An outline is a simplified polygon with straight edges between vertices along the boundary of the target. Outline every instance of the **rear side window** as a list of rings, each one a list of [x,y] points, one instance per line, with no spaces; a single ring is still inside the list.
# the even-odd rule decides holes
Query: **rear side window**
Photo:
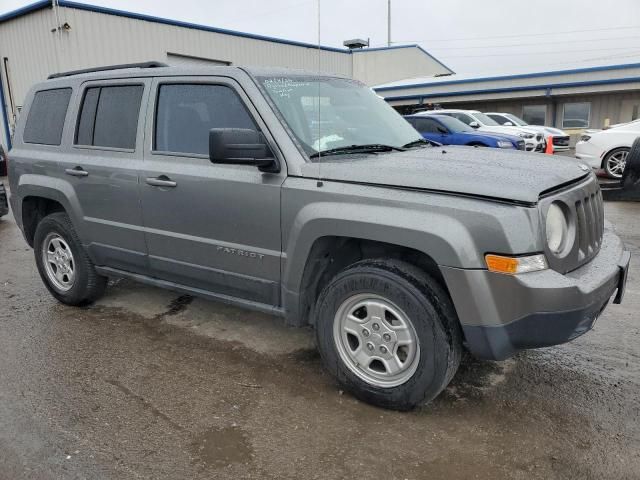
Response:
[[[209,151],[209,130],[213,128],[241,128],[257,130],[256,126],[246,109],[242,101],[232,88],[220,85],[184,84],[168,84],[160,86],[156,115],[154,150],[159,151],[207,155]]]
[[[134,149],[135,147],[139,114],[144,87],[139,85],[115,86],[91,87],[86,90],[81,109],[76,132],[76,144],[81,145],[129,149]]]
[[[45,90],[36,92],[30,108],[25,127],[23,137],[24,143],[29,143],[51,145],[60,145],[66,115],[72,90],[71,88]]]

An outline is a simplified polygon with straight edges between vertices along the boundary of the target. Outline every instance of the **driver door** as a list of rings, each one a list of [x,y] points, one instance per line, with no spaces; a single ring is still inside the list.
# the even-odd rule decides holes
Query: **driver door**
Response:
[[[240,86],[229,78],[173,77],[154,79],[147,117],[147,131],[143,171],[141,175],[141,198],[150,268],[154,277],[177,284],[206,291],[221,299],[238,299],[271,306],[279,304],[281,244],[280,215],[280,189],[285,177],[284,173],[263,173],[255,166],[214,164],[209,161],[209,129],[214,128],[249,128],[261,131],[270,139],[266,128]]]

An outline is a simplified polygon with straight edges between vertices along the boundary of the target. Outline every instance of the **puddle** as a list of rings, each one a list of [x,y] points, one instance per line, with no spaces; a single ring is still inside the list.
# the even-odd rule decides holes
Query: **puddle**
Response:
[[[198,437],[192,444],[195,454],[201,462],[216,468],[221,468],[234,463],[246,463],[250,461],[252,456],[252,450],[247,438],[242,429],[236,426],[231,427],[213,428],[208,430]]]

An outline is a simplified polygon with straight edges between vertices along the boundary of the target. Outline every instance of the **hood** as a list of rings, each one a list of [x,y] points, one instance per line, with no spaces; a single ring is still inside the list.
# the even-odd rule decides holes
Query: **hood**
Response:
[[[321,162],[307,163],[302,166],[301,175],[306,177],[353,183],[359,183],[411,188],[487,197],[496,199],[534,204],[538,201],[540,193],[589,175],[591,171],[574,159],[554,157],[550,158],[539,154],[497,149],[481,149],[470,147],[448,146],[444,147],[418,148],[405,151],[363,155],[329,156],[322,158]]]
[[[552,127],[533,125],[528,125],[521,127],[526,129],[545,134],[545,136],[553,135],[554,136],[569,136],[565,132],[559,129]]]

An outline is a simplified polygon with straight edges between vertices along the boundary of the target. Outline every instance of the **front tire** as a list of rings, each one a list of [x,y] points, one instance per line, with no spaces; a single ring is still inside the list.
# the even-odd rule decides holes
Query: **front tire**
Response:
[[[603,168],[606,174],[611,178],[618,179],[622,178],[630,150],[629,148],[624,147],[622,148],[614,149],[606,155],[603,161]]]
[[[315,312],[317,343],[326,368],[345,389],[361,400],[381,407],[399,410],[408,410],[434,399],[450,382],[458,368],[462,350],[461,333],[457,317],[449,296],[435,280],[423,271],[404,261],[386,260],[363,260],[342,271],[324,288],[318,300]]]
[[[34,250],[37,267],[40,275],[46,287],[55,298],[62,303],[73,306],[81,306],[91,303],[99,298],[104,292],[107,282],[107,278],[97,274],[93,265],[82,245],[67,214],[63,212],[56,212],[47,216],[40,221],[36,229],[34,240]]]

